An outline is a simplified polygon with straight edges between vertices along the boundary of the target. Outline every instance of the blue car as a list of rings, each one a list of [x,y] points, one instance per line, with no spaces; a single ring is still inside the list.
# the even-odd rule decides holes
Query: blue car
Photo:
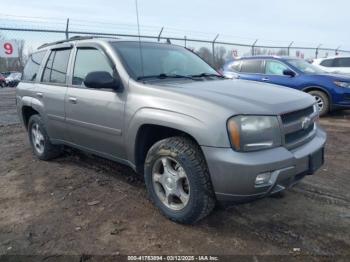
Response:
[[[317,102],[321,116],[322,116],[333,110],[350,108],[350,77],[346,76],[326,73],[317,67],[303,60],[289,57],[265,56],[255,56],[253,57],[243,57],[226,63],[221,70],[222,74],[230,78],[237,78],[263,82],[285,86],[306,92],[314,96]]]

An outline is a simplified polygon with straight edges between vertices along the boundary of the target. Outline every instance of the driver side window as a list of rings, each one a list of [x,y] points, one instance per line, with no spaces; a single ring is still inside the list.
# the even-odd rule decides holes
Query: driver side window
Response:
[[[99,71],[105,71],[109,73],[113,76],[113,69],[110,64],[107,58],[103,52],[97,49],[93,48],[78,48],[77,50],[74,68],[73,75],[72,85],[84,86],[84,80],[87,75],[92,72]]]
[[[283,72],[284,70],[289,69],[287,66],[277,61],[267,60],[266,63],[265,70],[265,74],[270,75],[284,75]]]

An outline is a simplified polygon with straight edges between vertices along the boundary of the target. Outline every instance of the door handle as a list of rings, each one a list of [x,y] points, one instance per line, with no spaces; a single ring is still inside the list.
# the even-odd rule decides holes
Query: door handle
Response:
[[[264,77],[263,79],[262,77],[262,81],[269,81],[269,78],[268,77]]]
[[[77,103],[77,99],[74,97],[70,97],[68,98],[69,102],[71,102],[72,104],[76,104]]]
[[[36,94],[38,98],[42,98],[43,97],[43,93],[39,92],[36,93]]]

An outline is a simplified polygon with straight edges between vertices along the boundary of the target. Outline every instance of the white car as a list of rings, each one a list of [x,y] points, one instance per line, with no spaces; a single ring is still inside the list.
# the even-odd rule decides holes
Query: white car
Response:
[[[317,66],[326,72],[332,73],[343,74],[350,74],[350,56],[348,57],[341,57],[337,56],[335,57],[331,57],[315,59],[313,60],[313,64]]]

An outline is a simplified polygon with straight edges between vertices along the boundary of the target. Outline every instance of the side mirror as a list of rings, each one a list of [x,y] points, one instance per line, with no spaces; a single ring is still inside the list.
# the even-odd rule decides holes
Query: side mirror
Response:
[[[112,89],[118,90],[120,86],[120,80],[115,78],[109,73],[105,71],[95,71],[87,74],[84,81],[85,86],[90,88],[94,88],[103,89],[103,88]]]
[[[283,75],[290,76],[290,77],[294,77],[296,75],[295,72],[289,69],[285,69],[283,72]]]

